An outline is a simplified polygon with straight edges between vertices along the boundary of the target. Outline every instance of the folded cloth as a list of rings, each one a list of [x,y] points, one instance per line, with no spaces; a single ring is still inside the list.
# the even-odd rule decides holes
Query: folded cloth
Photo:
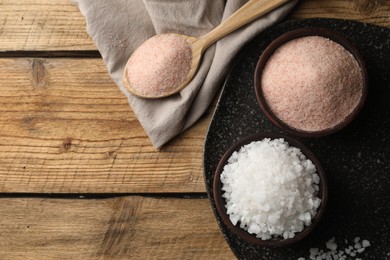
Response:
[[[128,59],[136,48],[149,38],[157,34],[172,32],[179,33],[196,37],[206,34],[248,1],[241,0],[110,0],[73,0],[78,6],[81,12],[86,17],[87,31],[94,41],[105,63],[112,78],[126,96],[131,107],[155,148],[159,148],[177,135],[191,126],[199,119],[209,106],[218,90],[221,86],[226,76],[233,58],[243,45],[265,29],[284,18],[298,0],[292,1],[223,38],[207,50],[204,55],[197,74],[188,86],[175,95],[165,98],[152,100],[139,98],[131,95],[126,89],[122,80],[123,71]]]

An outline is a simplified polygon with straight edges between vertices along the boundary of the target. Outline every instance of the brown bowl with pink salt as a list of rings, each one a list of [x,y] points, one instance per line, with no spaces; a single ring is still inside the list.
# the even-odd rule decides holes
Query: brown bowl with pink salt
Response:
[[[360,112],[366,99],[368,80],[366,67],[362,57],[356,47],[344,37],[328,29],[322,28],[301,28],[286,33],[275,39],[264,51],[257,64],[254,79],[256,98],[264,114],[271,122],[282,130],[293,135],[303,137],[319,137],[335,133],[348,125]]]

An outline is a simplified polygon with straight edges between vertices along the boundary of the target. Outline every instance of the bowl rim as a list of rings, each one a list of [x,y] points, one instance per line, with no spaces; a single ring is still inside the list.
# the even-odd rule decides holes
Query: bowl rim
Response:
[[[260,132],[255,134],[246,136],[241,138],[228,148],[219,161],[215,173],[213,183],[213,197],[218,215],[221,217],[222,221],[227,227],[233,233],[242,239],[252,244],[267,247],[280,247],[294,244],[304,239],[311,233],[321,220],[326,208],[328,201],[328,187],[326,175],[318,159],[312,151],[305,145],[292,137],[282,134],[270,132]],[[317,196],[321,199],[321,203],[317,211],[317,213],[312,220],[311,225],[305,227],[303,231],[296,233],[293,238],[283,239],[284,238],[279,239],[263,240],[249,233],[237,225],[235,226],[230,220],[225,207],[225,200],[222,196],[222,184],[220,180],[220,176],[227,161],[234,151],[238,151],[241,147],[254,141],[259,141],[265,138],[275,139],[282,138],[290,145],[300,149],[307,159],[310,159],[316,167],[316,172],[320,178],[319,191]]]
[[[362,109],[367,97],[368,89],[368,77],[367,68],[363,58],[356,46],[350,41],[343,36],[330,29],[321,27],[313,27],[309,28],[298,28],[284,33],[275,39],[268,45],[260,56],[255,69],[254,78],[254,87],[257,101],[262,111],[271,123],[280,129],[292,135],[300,137],[320,137],[336,133],[351,123],[355,119]],[[339,44],[352,54],[360,67],[362,72],[363,82],[362,95],[360,101],[352,112],[345,119],[345,120],[331,128],[315,131],[307,131],[292,127],[286,124],[275,115],[269,107],[263,95],[261,84],[261,79],[263,70],[268,60],[274,52],[277,49],[286,42],[299,38],[305,37],[307,36],[318,36],[327,38]]]

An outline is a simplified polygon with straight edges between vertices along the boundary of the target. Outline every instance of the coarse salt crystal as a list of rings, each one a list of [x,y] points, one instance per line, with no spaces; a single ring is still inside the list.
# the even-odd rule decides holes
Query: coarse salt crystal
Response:
[[[360,253],[364,252],[365,248],[361,248],[357,249],[357,252]]]
[[[330,241],[326,242],[326,247],[331,250],[333,251],[337,249],[337,245],[338,244],[334,243],[334,241]]]
[[[365,248],[371,246],[370,242],[367,240],[363,240],[362,243],[363,248]]]
[[[242,147],[231,155],[221,174],[222,189],[229,217],[235,226],[240,221],[240,227],[264,240],[270,239],[274,237],[292,238],[306,226],[310,225],[312,220],[316,213],[321,201],[317,196],[317,192],[313,187],[313,177],[316,171],[315,166],[303,155],[299,149],[292,147],[282,139],[270,139],[266,138],[261,141],[256,141]],[[298,164],[302,167],[294,167]]]
[[[357,249],[361,248],[361,244],[360,243],[356,243],[354,246],[355,249]]]
[[[316,255],[319,251],[319,249],[317,248],[311,248],[310,251],[310,255]]]
[[[344,249],[337,250],[338,247],[334,237],[333,237],[326,242],[326,247],[331,250],[326,252],[317,248],[312,248],[309,250],[310,254],[309,258],[314,260],[319,259],[345,260],[351,257],[356,257],[358,253],[359,255],[365,251],[365,248],[371,245],[368,240],[363,240],[359,244],[360,238],[357,237],[352,241],[355,242],[354,246],[348,244],[348,240],[344,239],[346,246]],[[358,259],[360,258],[355,258]]]

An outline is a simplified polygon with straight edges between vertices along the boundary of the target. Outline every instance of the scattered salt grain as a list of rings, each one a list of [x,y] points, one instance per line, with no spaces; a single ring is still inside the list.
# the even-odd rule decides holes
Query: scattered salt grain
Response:
[[[326,241],[326,247],[331,250],[333,251],[337,249],[337,244],[333,241],[335,241],[335,238],[330,239],[327,243]]]
[[[273,53],[267,62],[262,73],[261,82],[264,97],[272,112],[285,123],[291,127],[309,132],[329,129],[344,121],[356,108],[362,96],[363,84],[363,74],[361,68],[352,54],[339,44],[326,38],[317,36],[309,36],[292,40],[284,44]]]
[[[363,248],[365,248],[371,246],[370,242],[367,240],[363,240],[362,243]]]
[[[357,249],[357,252],[360,253],[364,252],[365,248],[361,248]]]
[[[192,51],[190,46],[183,37],[172,34],[161,34],[153,37],[144,42],[131,56],[125,68],[128,82],[131,88],[138,94],[150,96],[157,96],[169,93],[175,90],[186,78],[190,70],[192,55]]]
[[[310,255],[317,255],[319,251],[319,249],[317,248],[311,248],[310,251]]]
[[[311,248],[309,251],[310,255],[308,259],[313,260],[319,259],[344,260],[351,258],[357,260],[362,258],[354,258],[359,254],[363,253],[367,247],[371,245],[368,240],[363,240],[359,243],[360,239],[361,238],[357,237],[353,240],[354,244],[352,245],[348,245],[348,240],[344,239],[346,246],[344,249],[337,250],[338,246],[336,242],[334,236],[326,242],[326,247],[331,251],[324,252],[323,250],[319,250],[319,248]],[[297,260],[303,260],[306,258],[301,257]]]
[[[224,168],[221,177],[223,196],[226,200],[226,208],[230,219],[234,225],[239,223],[240,227],[262,239],[266,240],[276,237],[290,238],[294,237],[296,232],[301,232],[305,226],[310,225],[313,218],[316,214],[321,201],[318,197],[314,186],[318,186],[313,177],[316,173],[316,166],[303,155],[299,149],[291,146],[282,139],[270,139],[266,138],[261,141],[256,141],[242,147],[239,151],[232,154]]]

